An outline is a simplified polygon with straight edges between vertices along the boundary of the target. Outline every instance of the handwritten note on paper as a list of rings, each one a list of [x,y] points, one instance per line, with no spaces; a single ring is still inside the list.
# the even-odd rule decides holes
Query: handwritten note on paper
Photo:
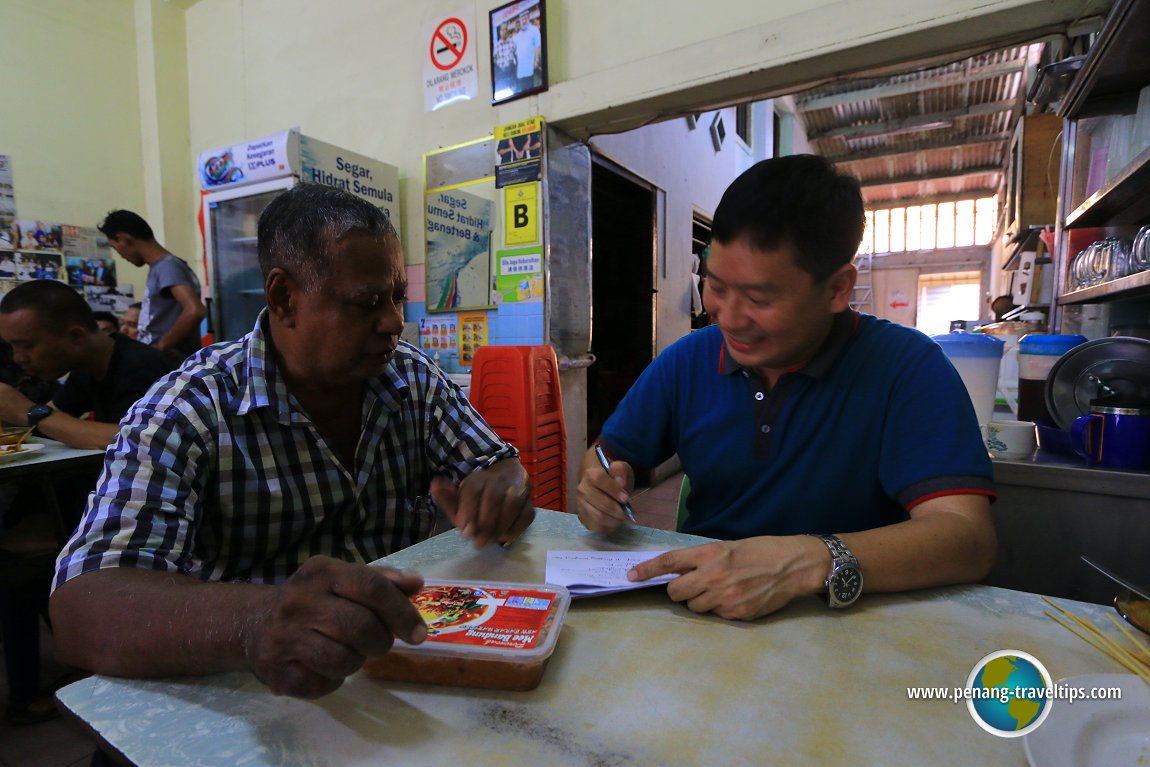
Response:
[[[553,550],[547,552],[545,579],[547,583],[566,586],[573,597],[584,597],[642,588],[668,583],[679,575],[674,573],[660,576],[644,581],[633,582],[627,579],[627,572],[631,567],[660,555],[665,551],[607,551]]]

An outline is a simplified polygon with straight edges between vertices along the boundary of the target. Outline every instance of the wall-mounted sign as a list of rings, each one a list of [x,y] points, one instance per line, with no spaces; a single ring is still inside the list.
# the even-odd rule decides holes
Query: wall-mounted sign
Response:
[[[303,135],[297,135],[298,157],[291,161],[298,166],[301,179],[342,189],[365,199],[385,212],[398,233],[400,229],[399,192],[398,169],[394,166]]]
[[[510,247],[539,243],[538,210],[538,184],[533,182],[506,187],[503,191],[504,201],[504,247]]]
[[[460,11],[427,23],[423,27],[425,41],[423,69],[425,110],[429,112],[459,101],[470,100],[478,96],[478,85],[474,39],[474,10]]]
[[[497,268],[495,280],[496,288],[496,300],[501,303],[516,303],[541,302],[543,297],[542,250],[537,247],[500,251],[496,253]]]
[[[294,129],[244,143],[202,152],[198,160],[202,188],[208,192],[294,175],[303,180],[341,189],[361,197],[385,212],[398,232],[400,225],[398,168],[394,166],[304,135]]]
[[[542,138],[543,118],[533,117],[495,128],[494,135],[496,142],[496,187],[501,188],[508,185],[540,180],[541,175],[543,145]]]
[[[297,173],[299,169],[293,168],[290,161],[288,143],[291,132],[284,132],[253,141],[206,151],[201,153],[198,160],[202,188],[209,190],[219,187],[246,184]]]

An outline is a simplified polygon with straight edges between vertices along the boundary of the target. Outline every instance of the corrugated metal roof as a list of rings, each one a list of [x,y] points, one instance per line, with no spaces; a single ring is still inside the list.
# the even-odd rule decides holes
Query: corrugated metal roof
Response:
[[[941,66],[883,78],[868,78],[825,85],[796,95],[796,104],[814,149],[860,179],[868,206],[927,198],[989,196],[999,189],[1009,138],[1024,106],[1027,72],[1040,58],[1042,43],[985,53]]]

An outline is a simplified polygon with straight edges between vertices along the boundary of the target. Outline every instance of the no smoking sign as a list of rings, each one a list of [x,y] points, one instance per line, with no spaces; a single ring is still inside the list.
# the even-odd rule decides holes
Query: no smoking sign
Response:
[[[461,62],[467,49],[468,41],[467,29],[463,22],[456,18],[448,18],[440,23],[435,29],[430,42],[430,52],[431,62],[438,70],[445,71],[453,69]]]
[[[467,10],[458,9],[454,12],[427,20],[422,28],[423,39],[427,41],[426,55],[422,63],[424,102],[425,111],[432,111],[457,102],[474,99],[478,93],[475,47],[471,45],[473,21]]]

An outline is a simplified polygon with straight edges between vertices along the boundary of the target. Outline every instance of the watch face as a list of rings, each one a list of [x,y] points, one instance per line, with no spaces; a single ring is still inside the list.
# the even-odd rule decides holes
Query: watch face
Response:
[[[862,573],[854,566],[844,566],[835,572],[830,581],[830,590],[833,597],[836,602],[849,604],[855,600],[861,592],[862,586]]]

